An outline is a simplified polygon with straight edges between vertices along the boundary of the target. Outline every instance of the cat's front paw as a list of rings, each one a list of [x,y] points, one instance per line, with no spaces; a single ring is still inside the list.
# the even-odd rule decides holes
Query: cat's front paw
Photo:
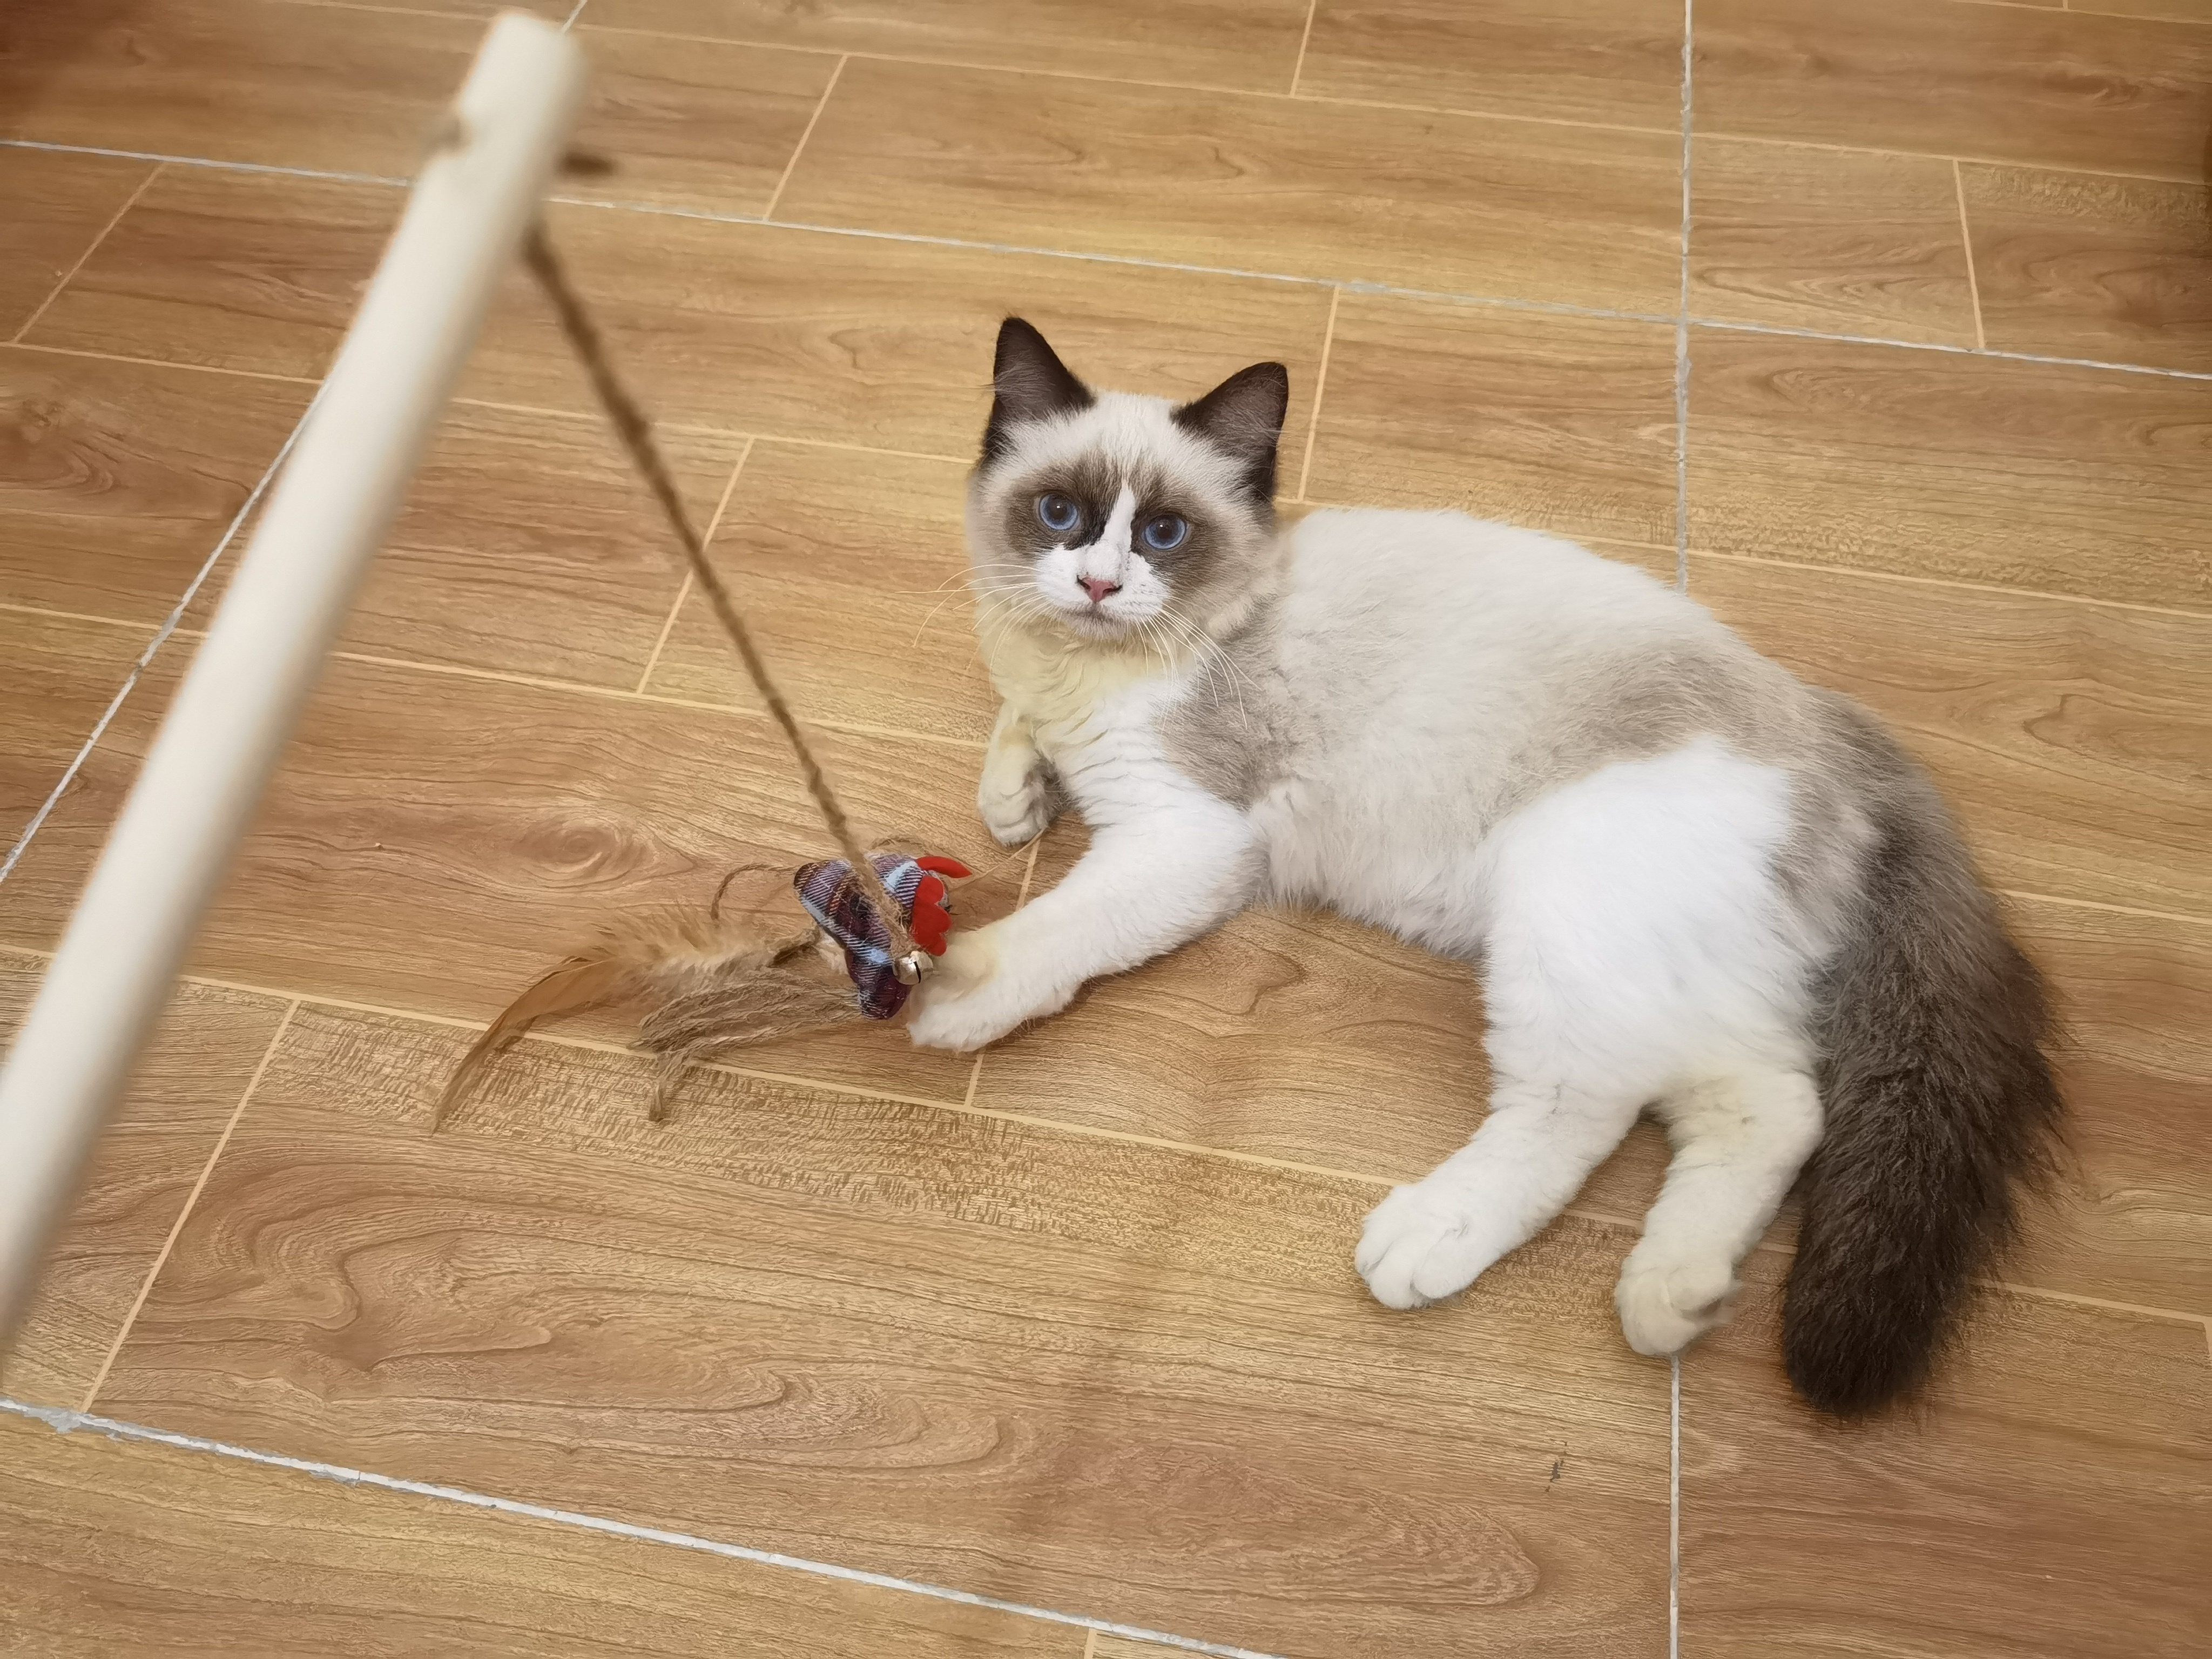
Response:
[[[1052,822],[1054,804],[1050,774],[1033,750],[1011,745],[993,749],[988,756],[976,796],[979,812],[988,830],[1001,844],[1018,847],[1037,837]]]
[[[1502,1254],[1469,1192],[1462,1186],[1433,1178],[1395,1188],[1367,1217],[1354,1264],[1378,1302],[1396,1309],[1414,1309],[1465,1289]]]
[[[1737,1283],[1731,1263],[1723,1255],[1702,1255],[1670,1261],[1640,1246],[1628,1258],[1616,1287],[1615,1300],[1625,1337],[1634,1351],[1655,1358],[1677,1354],[1698,1335],[1725,1321]]]
[[[918,1046],[968,1052],[998,1040],[1030,1019],[1055,1012],[1068,1000],[1021,971],[1018,962],[1009,962],[998,949],[991,927],[951,935],[945,954],[916,990],[911,1002],[915,1011],[907,1026],[910,1040]]]

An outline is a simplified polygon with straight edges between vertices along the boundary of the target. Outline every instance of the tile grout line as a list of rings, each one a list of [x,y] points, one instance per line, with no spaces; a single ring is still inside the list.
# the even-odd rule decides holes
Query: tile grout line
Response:
[[[1018,887],[1014,908],[1018,910],[1026,902],[1033,878],[1044,832],[1040,831],[1029,846],[1021,883]],[[978,1051],[969,1072],[960,1109],[967,1113],[976,1113],[975,1101],[980,1085],[980,1080],[988,1048]]]
[[[570,32],[589,3],[591,0],[575,0],[574,3],[562,23],[561,29],[563,33]]]
[[[1301,503],[1305,502],[1331,353],[1343,289],[1333,286],[1323,344],[1317,367],[1316,384],[1296,501]]]
[[[268,1069],[301,1003],[296,996],[287,1005],[269,1042],[179,1211],[85,1394],[79,1412],[89,1413],[175,1243],[201,1195],[245,1110]]]
[[[808,121],[792,152],[772,193],[760,216],[762,222],[772,222],[777,207],[806,145],[829,103],[842,76],[842,70],[850,60],[849,55],[841,55]]]
[[[245,521],[279,472],[319,400],[319,391],[308,404],[243,504],[165,619],[157,628],[58,781],[20,834],[0,866],[0,883],[4,883],[94,751],[112,720],[159,650],[178,629],[180,620]]]
[[[161,174],[166,163],[156,162],[49,291],[31,315],[9,338],[9,344],[22,344],[29,332],[42,319],[131,210]]]
[[[1097,1632],[1093,1630],[1087,1634],[1081,1659],[1095,1659],[1096,1652]]]
[[[1970,298],[1974,314],[1977,350],[1987,351],[1986,335],[1972,240],[1971,228],[1964,191],[1961,163],[1954,157],[1952,167],[1962,241],[1962,248],[1969,281]]]
[[[1680,262],[1674,387],[1676,431],[1675,459],[1675,543],[1677,592],[1686,594],[1689,588],[1687,463],[1689,406],[1690,248],[1692,224],[1692,141],[1693,127],[1694,0],[1683,0],[1681,58]],[[1668,1659],[1680,1659],[1681,1356],[1679,1351],[1669,1356],[1668,1566],[1667,1634]]]
[[[1680,1659],[1680,1496],[1681,1356],[1679,1352],[1670,1357],[1669,1399],[1669,1584],[1668,1626],[1668,1650],[1670,1659]]]
[[[36,1406],[0,1395],[0,1413],[40,1422],[60,1434],[89,1431],[114,1439],[149,1443],[331,1480],[343,1486],[368,1487],[645,1542],[668,1545],[720,1557],[969,1606],[1222,1659],[1276,1659],[1276,1656],[868,1571],[628,1522],[274,1453],[64,1408]]]
[[[647,696],[647,687],[694,584],[694,574],[687,567],[684,571],[678,591],[635,686],[634,696]],[[720,495],[702,538],[702,546],[710,548],[756,441],[753,436],[746,436]]]
[[[2201,927],[2212,926],[2212,915],[2155,909],[2067,896],[2002,888],[1995,890],[2002,897],[2033,902],[2040,902]]]
[[[0,138],[0,149],[24,149],[52,153],[88,155],[246,173],[407,188],[412,181],[405,178],[204,157],[21,138]]]
[[[320,386],[319,378],[254,369],[153,358],[40,342],[18,340],[4,343],[9,349],[194,374],[210,374],[251,379],[265,382],[313,387]]]
[[[1674,410],[1675,416],[1675,515],[1676,591],[1686,593],[1688,589],[1688,532],[1687,458],[1689,405],[1690,249],[1692,213],[1692,179],[1693,23],[1693,0],[1684,0],[1681,57],[1679,262],[1678,308],[1675,321]]]
[[[1298,97],[1303,70],[1320,0],[1310,0],[1287,97]]]

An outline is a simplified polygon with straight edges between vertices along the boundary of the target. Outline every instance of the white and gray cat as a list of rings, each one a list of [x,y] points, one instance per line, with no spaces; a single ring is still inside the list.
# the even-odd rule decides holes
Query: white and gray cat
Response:
[[[1405,1309],[1456,1293],[1555,1217],[1648,1105],[1667,1125],[1675,1155],[1615,1291],[1626,1339],[1645,1354],[1672,1354],[1724,1316],[1743,1258],[1809,1158],[1803,1223],[1784,1300],[1784,1352],[1792,1380],[1813,1404],[1843,1415],[1872,1411],[1920,1382],[1969,1287],[2014,1227],[2018,1188],[2044,1167],[2058,1116],[2039,978],[2008,938],[1930,783],[1869,714],[1760,657],[1697,604],[1645,574],[1553,537],[1443,512],[1317,510],[1280,532],[1273,507],[1287,372],[1260,363],[1190,404],[1086,387],[1027,323],[1010,319],[999,335],[993,408],[967,509],[981,642],[1003,705],[983,768],[979,806],[1001,842],[1032,837],[1064,797],[1091,826],[1090,848],[1061,884],[1000,922],[959,935],[917,1000],[914,1042],[969,1050],[1065,1006],[1085,981],[1167,952],[1256,902],[1327,905],[1481,969],[1494,1081],[1487,1115],[1468,1146],[1370,1213],[1355,1262],[1377,1299]]]

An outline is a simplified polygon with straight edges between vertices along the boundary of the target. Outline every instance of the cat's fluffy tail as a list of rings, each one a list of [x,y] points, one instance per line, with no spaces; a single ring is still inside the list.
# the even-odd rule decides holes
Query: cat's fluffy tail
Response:
[[[1817,1010],[1826,1131],[1807,1177],[1803,1221],[1784,1304],[1784,1351],[1791,1381],[1814,1406],[1839,1416],[1864,1415],[1914,1390],[1952,1331],[1973,1282],[2014,1234],[2021,1190],[2050,1169],[2061,1105],[2045,1049],[2052,1026],[2041,977],[2008,934],[1931,785],[1887,738],[1861,728],[1852,745],[1879,780],[1869,794],[1879,832],[1843,949],[1824,975]]]

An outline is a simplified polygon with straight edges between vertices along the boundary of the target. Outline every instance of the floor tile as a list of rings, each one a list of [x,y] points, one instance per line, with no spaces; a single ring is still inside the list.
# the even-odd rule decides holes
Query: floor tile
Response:
[[[1691,341],[1689,498],[1692,544],[1706,549],[2188,609],[2212,609],[2212,562],[2206,554],[2212,484],[2204,388],[2194,382],[1872,345],[1695,331]]]
[[[1328,291],[1315,287],[787,228],[570,207],[552,215],[555,238],[576,284],[605,328],[619,364],[659,418],[775,435],[957,457],[974,454],[988,408],[993,340],[1005,315],[1022,314],[1038,325],[1075,370],[1103,386],[1193,398],[1250,362],[1273,358],[1289,365],[1293,391],[1287,430],[1303,432],[1326,330]],[[517,278],[488,326],[463,391],[495,402],[588,410],[588,390],[537,299]]]
[[[219,542],[306,407],[311,389],[298,385],[14,348],[0,348],[0,602],[155,623],[167,615]]]
[[[975,63],[1155,82],[1287,91],[1297,60],[1307,10],[1303,0],[1251,0],[1232,6],[1187,6],[1164,0],[909,0],[894,8],[839,0],[795,7],[775,0],[593,0],[588,15],[599,26],[941,62]]]
[[[1998,886],[2091,901],[2212,916],[2212,878],[2203,856],[2208,813],[2203,784],[2212,752],[2212,620],[1692,555],[1689,592],[1757,646],[1813,682],[1854,696],[1891,722],[1945,787],[1990,878]]]
[[[1466,1143],[1481,1121],[1489,1089],[1481,998],[1474,970],[1327,913],[1254,911],[1133,972],[1094,981],[1068,1010],[987,1050],[975,1096],[975,1106],[1397,1182],[1416,1179]],[[1644,1129],[1583,1190],[1577,1209],[1638,1219],[1655,1196],[1666,1151],[1656,1131]],[[1042,854],[1032,894],[1055,884],[1086,840],[1079,823],[1057,825]]]
[[[482,29],[467,20],[262,0],[167,0],[149,11],[113,0],[17,0],[0,40],[0,136],[260,164],[407,177],[414,173],[438,112],[459,88]]]
[[[1844,8],[1818,0],[1705,0],[1696,13],[1695,125],[1701,134],[1804,140],[2191,180],[2203,176],[2205,131],[2212,118],[2212,35],[2192,25],[1952,0],[1869,0]]]
[[[430,1138],[422,1104],[461,1036],[337,1014],[306,1023],[273,1064],[111,1375],[102,1408],[125,1419],[700,1534],[1287,1655],[1461,1655],[1476,1639],[1525,1650],[1652,1656],[1664,1651],[1666,1374],[1620,1345],[1609,1301],[1616,1237],[1571,1224],[1498,1270],[1477,1296],[1426,1317],[1389,1314],[1360,1294],[1346,1253],[1370,1188],[951,1113],[732,1085],[662,1130],[650,1130],[617,1106],[643,1068],[629,1059],[524,1044],[490,1092]]]
[[[1674,338],[1670,326],[1346,293],[1338,312],[1326,392],[1305,491],[1309,500],[1335,504],[1456,508],[1568,535],[1657,543],[1674,539]]]
[[[749,452],[711,552],[793,708],[803,719],[980,742],[988,736],[998,707],[976,647],[963,525],[967,468],[962,464],[761,441]],[[691,592],[674,622],[647,689],[655,694],[759,708],[758,699],[702,594]],[[947,756],[945,763],[967,775],[980,762]]]
[[[1679,277],[1679,144],[1672,137],[1069,80],[1063,77],[854,60],[847,66],[799,159],[778,210],[779,219],[1200,264],[1650,312],[1674,310]]]
[[[2202,183],[2172,183],[1971,165],[1961,167],[1988,344],[1994,349],[2127,362],[2201,372],[2212,370],[2212,215]]]
[[[1319,0],[1298,84],[1304,93],[1677,131],[1680,123],[1682,9],[1674,0],[1508,0],[1473,8],[1448,0]]]
[[[1776,1285],[1787,1259],[1754,1255],[1735,1322],[1688,1352],[1682,1369],[1681,1644],[1684,1653],[1764,1659],[1778,1652],[2011,1659],[2027,1652],[2078,1659],[2179,1659],[2202,1648],[2203,1506],[2212,1483],[2212,1379],[2203,1325],[1993,1293],[1923,1410],[1848,1429],[1820,1420],[1785,1391],[1776,1358]]]
[[[62,777],[148,641],[151,630],[0,609],[0,846],[10,847]]]
[[[2026,1246],[2002,1268],[2006,1280],[2121,1302],[2212,1316],[2212,1176],[2201,1158],[2177,1155],[2177,1149],[2203,1146],[2212,1135],[2212,924],[2097,910],[2038,900],[2013,902],[2016,930],[2051,979],[2069,1036],[2060,1058],[2073,1141],[2065,1174],[2049,1211],[2039,1210]]]
[[[1944,159],[1728,140],[1699,142],[1692,166],[1695,215],[1691,239],[1691,308],[1694,315],[1722,320],[1969,346],[1976,344],[1975,314],[1954,167]]]
[[[133,204],[26,337],[34,343],[253,373],[318,378],[333,358],[404,202],[397,186],[172,166]]]
[[[159,1252],[282,1021],[286,1005],[274,999],[189,985],[179,988],[142,1058],[61,1231],[50,1247],[39,1291],[0,1365],[0,1391],[20,1401],[73,1409],[82,1406]],[[0,950],[0,1042],[11,1040],[28,1010],[46,968],[44,958]]]
[[[330,665],[195,945],[192,970],[225,981],[483,1021],[617,911],[704,906],[732,867],[762,862],[789,870],[828,851],[827,835],[775,729],[759,717],[340,659]],[[61,805],[0,893],[0,939],[39,948],[51,944],[97,851],[163,705],[167,676],[153,676],[85,767],[81,789]],[[817,731],[811,740],[865,842],[904,837],[989,869],[1000,856],[975,817],[973,751],[924,767],[896,743]],[[746,1066],[933,1100],[962,1098],[970,1067],[965,1058],[911,1048],[900,1030],[872,1025],[745,1051]],[[1018,866],[961,894],[963,915],[981,921],[1009,906],[1020,881]],[[628,1029],[609,1020],[586,1030],[619,1038]]]
[[[2206,0],[2096,0],[2095,9],[2116,15],[2164,18],[2203,23],[2212,22],[2212,4]]]
[[[837,58],[824,54],[583,28],[577,31],[590,69],[590,103],[574,133],[575,146],[609,157],[615,169],[607,178],[571,177],[557,188],[563,196],[640,203],[696,211],[758,215],[765,211],[836,67]]]
[[[159,1651],[331,1656],[464,1653],[489,1659],[594,1659],[611,1651],[682,1659],[707,1651],[803,1652],[811,1659],[874,1659],[890,1651],[920,1659],[1079,1659],[1083,1632],[943,1601],[262,1465],[82,1431],[63,1437],[40,1423],[0,1417],[0,1617],[46,1659],[93,1659]]]
[[[12,338],[27,324],[153,172],[153,164],[119,158],[11,149],[0,155],[0,220],[10,228],[7,246],[0,250],[0,338]]]
[[[412,661],[567,680],[626,691],[636,689],[683,582],[683,556],[651,494],[599,418],[453,404],[413,482],[406,502],[350,609],[337,648]],[[658,435],[698,529],[709,527],[744,444],[729,434],[666,431]],[[237,561],[233,556],[213,575],[184,621],[190,627],[207,627]]]

